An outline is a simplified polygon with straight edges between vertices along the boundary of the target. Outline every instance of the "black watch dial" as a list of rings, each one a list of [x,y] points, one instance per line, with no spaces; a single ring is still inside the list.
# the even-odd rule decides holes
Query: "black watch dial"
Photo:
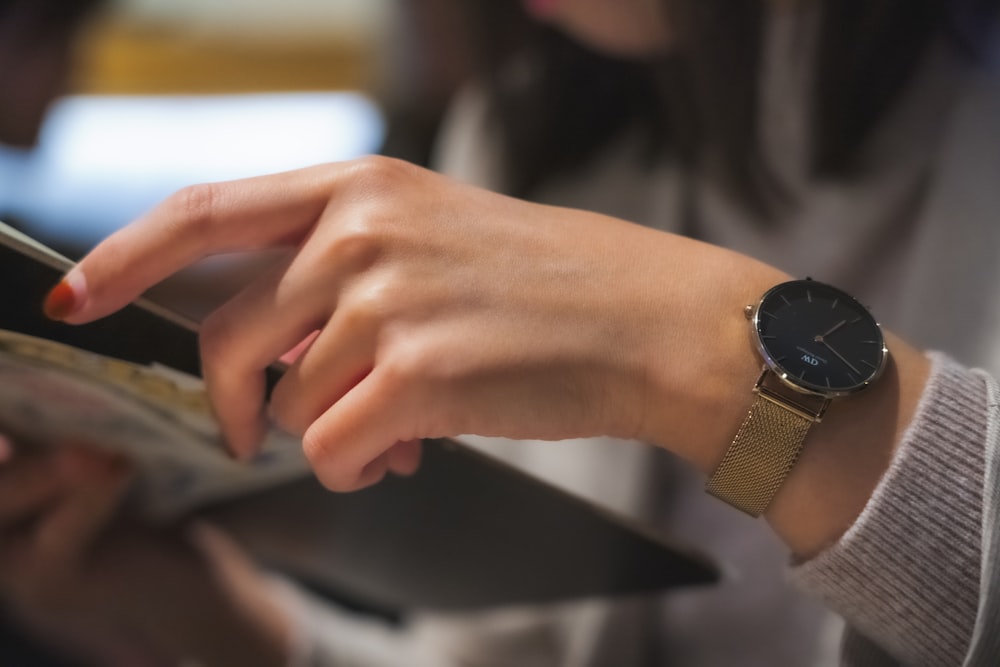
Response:
[[[829,396],[845,395],[863,389],[881,374],[885,361],[886,353],[882,331],[866,307],[841,290],[812,280],[798,280],[777,285],[764,295],[754,314],[753,325],[761,352],[768,366],[786,383],[803,390]]]

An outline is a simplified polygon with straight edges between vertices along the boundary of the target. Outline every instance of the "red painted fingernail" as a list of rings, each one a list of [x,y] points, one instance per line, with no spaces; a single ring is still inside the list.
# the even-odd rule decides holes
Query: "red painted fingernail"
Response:
[[[10,460],[14,454],[14,446],[10,439],[0,433],[0,463],[4,463]]]
[[[64,320],[80,309],[86,298],[86,284],[82,273],[73,270],[65,276],[63,280],[51,290],[44,301],[43,308],[45,315],[50,319],[58,321]]]

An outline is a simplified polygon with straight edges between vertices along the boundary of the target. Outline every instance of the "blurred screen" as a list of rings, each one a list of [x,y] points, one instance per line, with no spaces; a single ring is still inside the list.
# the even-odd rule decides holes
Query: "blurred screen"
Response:
[[[14,216],[30,234],[85,249],[185,185],[272,173],[325,162],[349,159],[378,151],[385,133],[384,124],[378,107],[364,95],[347,92],[205,96],[73,96],[57,101],[47,117],[38,147],[28,152],[0,147],[0,214]]]

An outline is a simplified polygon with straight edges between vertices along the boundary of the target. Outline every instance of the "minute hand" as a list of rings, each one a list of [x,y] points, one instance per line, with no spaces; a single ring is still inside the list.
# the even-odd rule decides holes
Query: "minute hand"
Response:
[[[828,348],[832,353],[855,373],[860,376],[862,373],[835,349],[828,343],[823,339],[822,344]]]

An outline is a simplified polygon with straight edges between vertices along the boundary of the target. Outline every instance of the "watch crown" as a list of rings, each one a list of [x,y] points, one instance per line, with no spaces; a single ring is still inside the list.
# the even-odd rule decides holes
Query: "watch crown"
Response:
[[[755,310],[755,306],[751,304],[744,307],[744,315],[747,320],[752,319]]]

